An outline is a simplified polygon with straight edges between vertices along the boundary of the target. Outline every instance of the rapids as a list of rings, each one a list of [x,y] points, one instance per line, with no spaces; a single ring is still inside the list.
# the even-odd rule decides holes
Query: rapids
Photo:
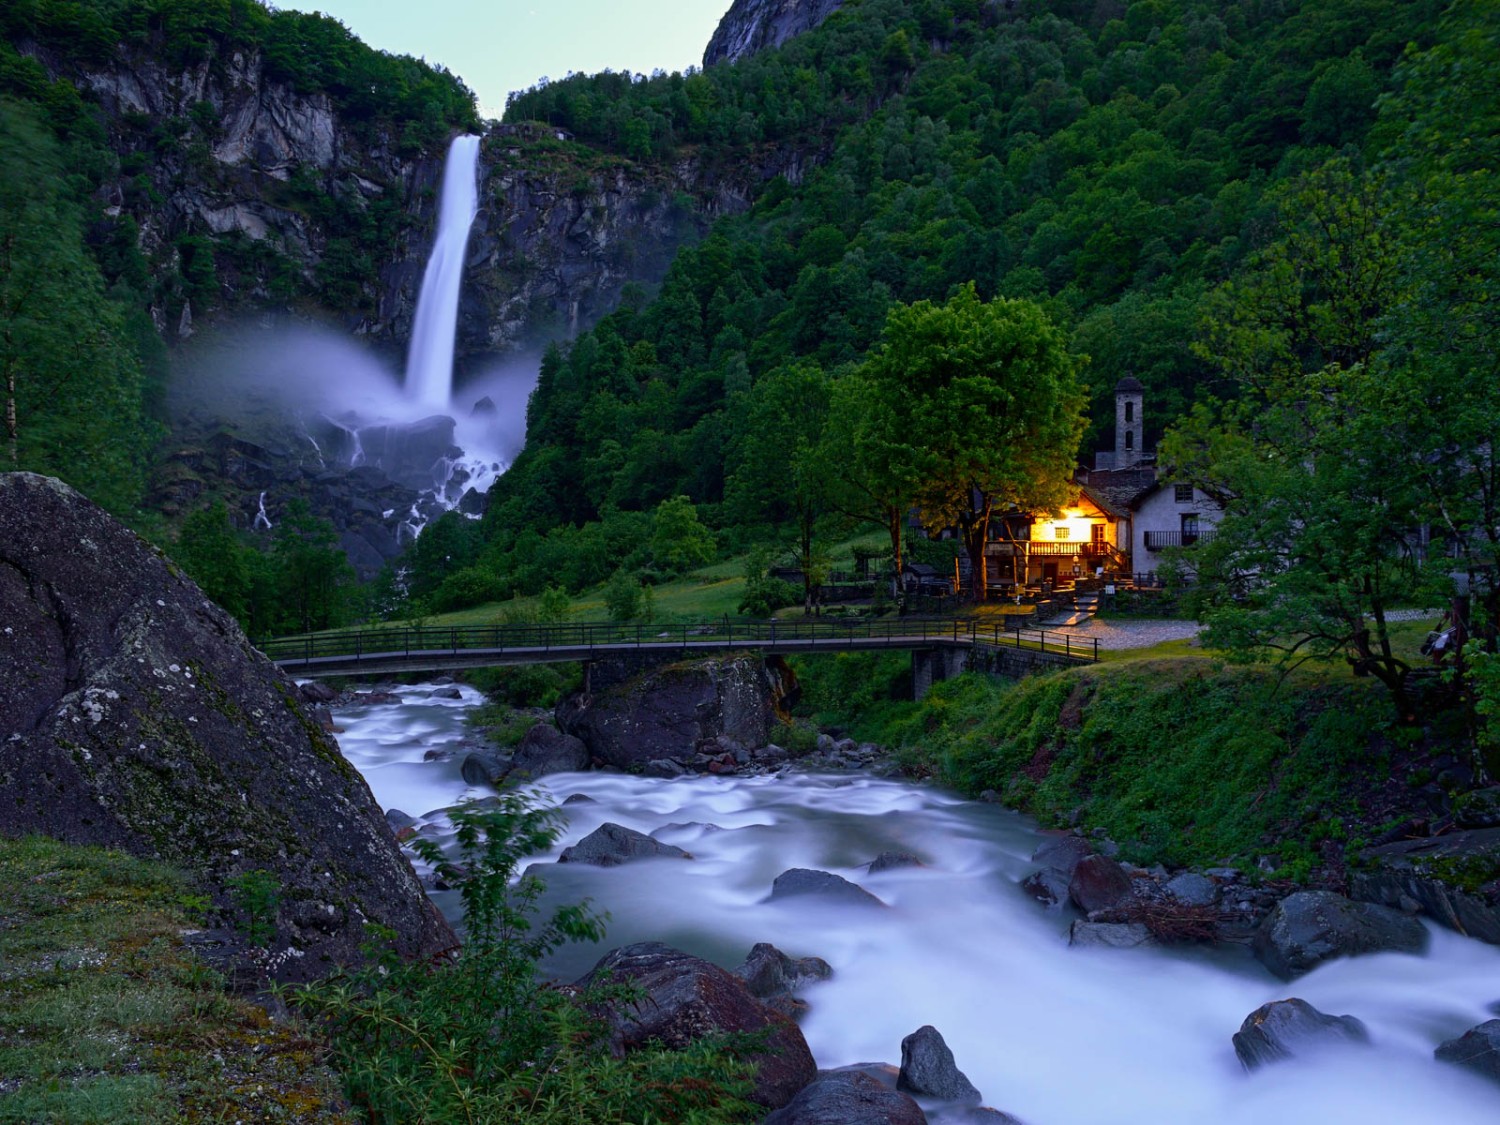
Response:
[[[598,869],[575,864],[546,869],[548,906],[588,898],[612,916],[603,946],[564,948],[546,967],[561,979],[578,976],[611,947],[657,939],[733,968],[757,941],[769,941],[793,956],[821,955],[834,967],[834,978],[802,992],[812,1006],[801,1025],[820,1067],[899,1059],[901,1038],[928,1022],[941,1030],[962,1069],[991,1104],[1035,1125],[1198,1125],[1206,1123],[1491,1125],[1500,1118],[1500,1089],[1432,1058],[1434,1045],[1492,1017],[1500,994],[1500,950],[1436,927],[1425,957],[1384,954],[1330,963],[1288,985],[1274,978],[1242,949],[1081,950],[1066,945],[1070,913],[1036,906],[1018,887],[1041,835],[1028,818],[931,787],[851,773],[656,780],[610,773],[552,775],[532,788],[551,802],[586,794],[593,802],[569,804],[561,849],[608,820],[657,835],[694,855]],[[442,699],[428,685],[395,689],[404,703],[339,709],[340,744],[385,809],[399,808],[446,832],[442,808],[488,792],[467,788],[460,775],[465,712],[480,696],[463,686],[460,699]],[[1244,1074],[1229,1041],[1246,1015],[1265,1002],[1294,995],[1331,1014],[1354,1014],[1368,1025],[1374,1048],[1340,1048]],[[890,908],[764,900],[777,873],[798,866],[833,870],[878,895]],[[917,853],[928,865],[867,875],[860,867],[887,849]],[[440,906],[452,913],[455,895],[437,894]],[[454,756],[424,762],[428,750]]]

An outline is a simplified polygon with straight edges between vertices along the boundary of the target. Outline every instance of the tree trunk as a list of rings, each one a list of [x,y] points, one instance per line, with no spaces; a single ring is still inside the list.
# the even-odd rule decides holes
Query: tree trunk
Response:
[[[900,587],[903,570],[902,541],[902,511],[898,508],[893,508],[888,510],[888,528],[891,540],[893,561],[897,586]]]
[[[960,529],[971,566],[970,582],[972,599],[977,605],[987,600],[987,559],[985,551],[992,508],[992,504],[986,497],[978,507],[960,516]]]

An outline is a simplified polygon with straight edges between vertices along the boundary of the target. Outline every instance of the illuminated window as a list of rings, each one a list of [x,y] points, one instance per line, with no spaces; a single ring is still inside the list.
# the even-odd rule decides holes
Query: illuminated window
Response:
[[[1071,533],[1069,527],[1061,525],[1055,526],[1055,539],[1060,540],[1066,540],[1070,538]]]

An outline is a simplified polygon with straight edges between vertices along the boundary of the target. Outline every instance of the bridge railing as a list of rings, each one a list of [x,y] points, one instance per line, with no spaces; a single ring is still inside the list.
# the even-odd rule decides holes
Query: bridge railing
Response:
[[[918,647],[926,643],[1034,647],[1085,660],[1098,660],[1097,640],[1054,631],[1005,629],[999,622],[991,625],[953,619],[905,618],[850,620],[755,620],[727,619],[664,626],[639,623],[565,623],[541,625],[384,626],[260,640],[256,646],[272,660],[289,665],[330,659],[353,662],[482,653],[517,656],[565,650],[583,657],[634,650],[693,650],[771,647],[837,648],[842,643],[852,647]]]

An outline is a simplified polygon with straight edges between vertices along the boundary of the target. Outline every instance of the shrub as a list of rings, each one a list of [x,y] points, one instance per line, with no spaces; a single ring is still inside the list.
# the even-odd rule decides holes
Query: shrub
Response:
[[[404,963],[386,943],[373,948],[370,966],[290,993],[296,1007],[323,1020],[332,1036],[335,1064],[343,1075],[351,1097],[376,1122],[504,1122],[515,1125],[585,1122],[595,1125],[672,1121],[702,1125],[730,1125],[757,1120],[761,1113],[748,1102],[750,1064],[726,1044],[702,1041],[686,1051],[642,1050],[618,1059],[609,1056],[596,1006],[630,1000],[629,990],[607,984],[576,996],[541,982],[537,963],[563,943],[602,938],[604,919],[585,904],[563,907],[541,923],[536,917],[542,883],[530,875],[513,882],[522,859],[554,844],[559,830],[556,811],[537,807],[512,792],[488,809],[455,812],[457,858],[450,858],[431,840],[415,844],[441,877],[460,888],[465,920],[465,943],[457,958],[435,965]]]

